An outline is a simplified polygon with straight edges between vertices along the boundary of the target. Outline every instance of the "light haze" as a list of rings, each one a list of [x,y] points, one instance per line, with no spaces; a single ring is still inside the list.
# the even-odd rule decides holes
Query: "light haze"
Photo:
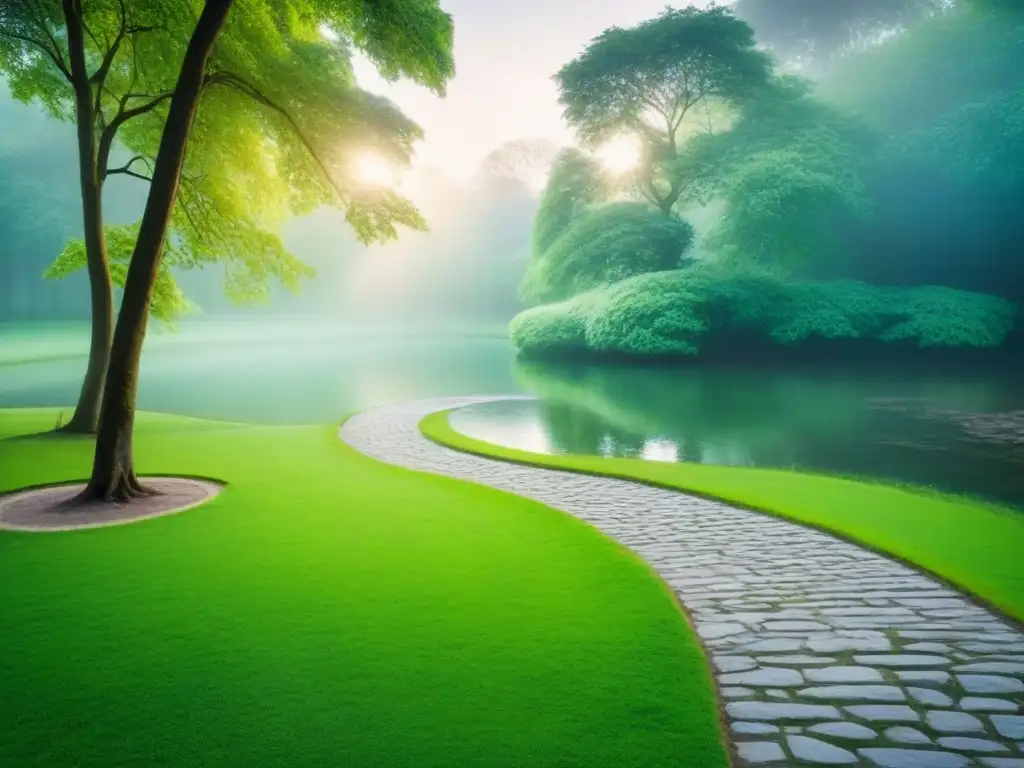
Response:
[[[417,165],[439,166],[455,179],[470,177],[486,154],[502,142],[523,137],[547,138],[568,144],[573,136],[562,120],[553,75],[584,49],[588,42],[610,26],[630,26],[656,15],[667,6],[665,0],[449,0],[441,5],[454,17],[456,75],[444,100],[423,88],[407,83],[386,84],[364,58],[356,61],[356,73],[362,87],[390,98],[425,129],[426,137],[417,150]],[[675,3],[675,7],[706,6],[707,2]]]

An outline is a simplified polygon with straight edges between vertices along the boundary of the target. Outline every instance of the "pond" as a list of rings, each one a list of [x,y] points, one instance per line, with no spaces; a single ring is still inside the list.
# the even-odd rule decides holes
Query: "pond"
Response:
[[[466,329],[364,328],[312,322],[211,322],[183,324],[176,333],[149,334],[141,364],[138,403],[140,408],[207,418],[273,424],[325,423],[338,421],[343,415],[379,405],[429,397],[520,392],[512,373],[513,349],[493,328],[488,336],[475,337]],[[0,324],[0,407],[66,405],[75,403],[86,363],[82,350],[86,336],[80,333],[77,346],[62,334],[60,345],[51,337],[28,336],[43,360],[4,365],[4,348],[28,357],[24,332],[5,334]]]
[[[574,453],[728,465],[801,469],[890,480],[976,496],[1024,508],[1024,382],[1019,374],[808,369],[767,370],[763,368],[636,368],[609,366],[518,364],[518,382],[541,400],[483,404],[458,411],[451,424],[462,433],[506,446],[545,453]]]
[[[1024,508],[1024,376],[1012,373],[928,371],[729,368],[647,368],[601,365],[544,365],[516,362],[511,346],[494,332],[476,336],[458,329],[366,329],[310,323],[207,324],[187,326],[177,334],[155,335],[148,340],[140,377],[139,407],[202,417],[268,423],[329,423],[348,413],[374,406],[420,398],[480,394],[532,394],[540,400],[480,405],[460,411],[452,423],[465,433],[508,446],[553,453],[567,452],[732,465],[796,468],[906,482],[998,501]],[[14,336],[0,328],[0,407],[73,404],[86,360],[55,346],[34,362],[14,363],[2,353]]]

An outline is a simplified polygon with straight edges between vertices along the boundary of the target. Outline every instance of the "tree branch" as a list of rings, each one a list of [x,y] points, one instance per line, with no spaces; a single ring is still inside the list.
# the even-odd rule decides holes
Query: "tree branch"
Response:
[[[123,0],[119,0],[120,16],[120,25],[117,33],[112,43],[105,53],[100,65],[90,78],[90,83],[99,86],[98,91],[102,88],[105,78],[108,73],[121,42],[126,33],[127,27],[127,23],[126,8]]]
[[[175,213],[179,208],[191,227],[195,237],[212,247],[223,245],[225,239],[221,233],[224,228],[215,221],[215,214],[222,222],[230,219],[220,209],[215,201],[201,191],[200,184],[205,177],[195,177],[182,173],[181,195],[176,203]],[[189,210],[194,207],[195,211]]]
[[[337,184],[328,170],[326,165],[294,119],[284,108],[274,102],[263,94],[254,86],[235,74],[224,71],[208,74],[202,87],[219,84],[231,87],[248,96],[258,103],[276,112],[283,117],[310,154],[324,175],[327,181],[342,199],[346,199],[346,194]]]
[[[133,176],[144,179],[148,181],[152,179],[132,171],[130,169],[133,164],[138,161],[145,161],[148,159],[143,155],[136,155],[129,160],[125,165],[115,168],[107,168],[104,172],[104,177],[115,174],[124,174]]]
[[[679,105],[674,108],[672,127],[673,134],[678,130],[689,111],[691,107],[695,105],[699,99],[694,99],[687,95],[686,99],[682,101]]]
[[[52,58],[57,65],[65,74],[70,80],[70,74],[71,68],[64,59],[62,52],[41,11],[39,13],[39,24],[50,44],[52,48]]]
[[[118,168],[114,169],[108,169],[106,173],[107,175],[118,174],[123,174],[148,182],[152,181],[151,177],[123,168]]]
[[[104,55],[100,65],[88,80],[96,89],[94,111],[99,113],[101,104],[101,98],[106,78],[123,41],[126,36],[155,29],[155,26],[128,26],[127,11],[124,0],[119,0],[120,16],[120,23],[117,34]],[[83,18],[82,25],[88,31]]]
[[[174,92],[170,91],[151,97],[150,101],[138,107],[130,109],[121,109],[115,119],[112,123],[118,120],[123,123],[135,117],[150,111],[164,101],[172,97]],[[129,93],[122,98],[126,105],[128,99],[137,98],[148,98],[149,94],[135,94]]]
[[[87,23],[83,16],[82,21],[82,26],[84,30],[89,37],[91,39],[98,49],[102,48],[100,42]]]
[[[129,99],[143,97],[142,94],[126,93],[121,97],[117,114],[103,130],[100,137],[97,156],[99,168],[105,169],[107,164],[112,145],[120,126],[131,119],[150,111],[173,95],[173,92],[167,92],[151,98],[149,102],[132,109],[125,109]]]
[[[0,36],[18,40],[33,45],[46,55],[53,62],[68,81],[72,82],[72,77],[67,65],[59,51],[55,46],[52,50],[44,42],[29,36],[19,34],[6,29],[0,26]],[[53,41],[52,35],[51,37],[47,31],[47,36]]]

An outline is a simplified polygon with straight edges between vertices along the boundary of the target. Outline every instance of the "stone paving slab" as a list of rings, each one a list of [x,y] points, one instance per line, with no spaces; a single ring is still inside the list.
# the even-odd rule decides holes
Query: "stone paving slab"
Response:
[[[339,429],[341,439],[365,454],[394,465],[469,480],[533,499],[581,518],[642,556],[678,594],[706,648],[719,688],[739,766],[859,765],[889,768],[1024,768],[1024,632],[950,588],[906,566],[829,535],[778,518],[628,481],[518,465],[457,452],[429,441],[418,431],[419,420],[435,411],[506,398],[477,397],[424,401],[375,409],[353,417]]]

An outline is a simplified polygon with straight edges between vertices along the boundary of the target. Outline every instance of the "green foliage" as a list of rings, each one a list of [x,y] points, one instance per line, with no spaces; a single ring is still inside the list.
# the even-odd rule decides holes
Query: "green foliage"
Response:
[[[374,64],[381,76],[390,81],[405,77],[429,88],[443,97],[448,81],[456,74],[452,52],[454,27],[452,17],[441,9],[435,0],[305,0],[298,3],[291,3],[286,13],[302,16],[309,32],[327,27],[346,38]],[[275,5],[262,0],[261,5],[272,9]]]
[[[533,257],[538,258],[565,232],[573,218],[583,210],[604,198],[607,191],[607,184],[602,170],[592,156],[573,147],[560,152],[553,161],[548,178],[540,200],[533,227],[532,249]]]
[[[182,315],[195,310],[194,305],[187,300],[174,279],[170,269],[171,260],[165,260],[160,266],[154,288],[150,309],[152,316],[171,327],[174,320]],[[106,234],[111,280],[116,287],[123,288],[132,253],[138,233],[138,224],[132,225],[107,227]],[[53,263],[43,272],[47,279],[60,279],[86,268],[86,251],[84,242],[77,238],[69,241]]]
[[[597,289],[561,303],[538,307],[521,313],[510,325],[511,339],[524,354],[542,354],[570,350],[637,355],[698,355],[702,339],[712,334],[741,329],[754,332],[777,344],[790,344],[812,339],[872,339],[883,342],[913,342],[920,347],[997,347],[1011,330],[1016,310],[1012,304],[996,297],[934,286],[914,288],[877,287],[850,280],[825,282],[791,281],[762,270],[703,266],[682,270],[645,275]]]
[[[398,166],[407,164],[422,130],[389,101],[357,88],[350,61],[355,49],[369,57],[387,79],[409,77],[441,94],[452,73],[452,19],[432,0],[305,0],[295,3],[237,0],[214,50],[181,179],[181,189],[172,217],[169,259],[181,267],[228,261],[226,290],[235,298],[266,297],[266,282],[275,278],[293,290],[310,271],[286,251],[278,236],[286,219],[329,205],[343,207],[349,223],[364,243],[394,238],[400,226],[424,230],[425,222],[410,202],[392,190],[367,185],[354,176],[354,160],[369,151]],[[123,174],[146,180],[161,138],[169,100],[183,53],[202,3],[197,0],[94,0],[82,6],[86,62],[96,115],[85,127],[95,132],[97,173],[101,181],[109,175]],[[40,103],[61,120],[82,120],[75,113],[67,32],[59,0],[5,3],[0,10],[0,68],[16,98]],[[107,162],[110,149],[124,158],[124,165]]]
[[[726,132],[694,138],[682,149],[678,173],[686,173],[687,166],[700,171],[687,173],[699,194],[693,201],[701,204],[718,197],[727,203],[726,213],[704,245],[729,259],[797,270],[833,258],[839,246],[832,231],[844,218],[862,216],[869,208],[861,178],[865,158],[878,142],[865,125],[812,97],[808,82],[784,76],[743,104],[732,127]]]
[[[828,255],[835,242],[832,227],[840,215],[858,211],[864,206],[863,191],[855,171],[840,159],[811,144],[800,145],[795,142],[792,148],[759,152],[751,155],[724,182],[724,195],[728,205],[727,212],[707,244],[710,249],[722,251],[724,255],[764,265],[797,268],[805,266]]]
[[[895,143],[895,150],[912,159],[941,167],[963,179],[981,182],[1013,190],[1024,183],[1024,89],[1015,92],[998,94],[980,100],[968,103],[954,110],[932,127],[911,132]]]
[[[726,7],[713,5],[703,10],[692,6],[679,10],[668,9],[658,16],[629,29],[612,27],[593,40],[582,55],[563,67],[556,76],[565,120],[576,130],[585,145],[593,145],[622,133],[635,134],[646,147],[634,180],[640,193],[666,213],[672,210],[682,192],[681,176],[667,177],[662,166],[677,157],[680,139],[693,132],[693,116],[698,115],[709,121],[712,110],[744,100],[767,83],[771,69],[771,58],[755,48],[752,30]],[[711,130],[710,123],[700,130]]]
[[[509,329],[512,342],[525,354],[541,354],[575,349],[593,351],[641,354],[694,354],[698,351],[696,341],[706,327],[694,313],[700,294],[700,283],[689,270],[643,275],[582,294],[561,303],[545,305],[524,311],[511,322]]]
[[[755,49],[753,33],[745,23],[737,20],[729,9],[718,5],[704,10],[691,6],[680,10],[668,9],[658,16],[629,29],[612,27],[594,39],[583,54],[562,68],[556,76],[565,117],[587,143],[595,143],[625,129],[664,138],[674,134],[690,106],[710,97],[730,100],[744,95],[766,79],[770,65],[768,57]]]
[[[1016,309],[1006,301],[997,297],[977,294],[970,294],[950,288],[935,286],[925,286],[906,290],[903,295],[903,317],[900,322],[885,330],[880,337],[886,341],[916,339],[921,347],[950,346],[966,346],[983,347],[999,345],[1012,328]]]
[[[522,350],[575,346],[598,352],[695,354],[709,334],[745,330],[780,345],[813,339],[869,339],[932,346],[994,346],[1002,342],[1012,326],[1013,307],[998,298],[944,288],[888,289],[850,280],[812,281],[816,277],[850,274],[838,267],[865,258],[843,233],[870,230],[880,209],[874,202],[887,164],[899,159],[985,189],[1017,190],[1024,178],[1024,80],[1024,19],[1000,10],[940,9],[935,2],[813,4],[792,0],[784,4],[784,15],[808,18],[808,28],[796,31],[791,41],[822,42],[833,51],[879,32],[915,22],[891,41],[845,57],[822,90],[794,77],[755,78],[752,68],[719,93],[686,87],[691,61],[658,36],[687,41],[684,52],[701,51],[701,36],[716,24],[734,51],[728,56],[720,48],[701,59],[705,83],[716,82],[716,66],[750,44],[749,30],[728,11],[670,11],[631,30],[609,29],[558,75],[566,117],[588,144],[625,129],[640,134],[648,141],[647,169],[639,172],[640,190],[665,213],[676,204],[704,207],[716,202],[723,212],[701,242],[714,264],[672,273],[670,262],[642,256],[637,244],[656,223],[635,218],[628,227],[590,201],[584,211],[565,206],[558,237],[549,237],[529,268],[522,293],[533,301],[570,300],[524,314],[512,327]],[[682,113],[660,100],[728,107],[727,120],[680,132]],[[760,0],[740,0],[737,13],[768,9]],[[628,280],[624,264],[647,277]],[[851,86],[840,100],[843,83]]]
[[[588,297],[583,295],[564,302],[547,304],[528,309],[520,313],[510,322],[509,329],[510,338],[519,349],[541,354],[560,351],[586,348],[586,327],[589,315]]]
[[[778,286],[787,295],[781,310],[776,311],[770,334],[773,341],[784,344],[799,342],[815,337],[827,339],[856,339],[877,337],[880,331],[901,315],[893,309],[907,296],[904,292],[872,286],[849,280],[818,283],[799,283]]]
[[[655,355],[672,354],[692,355],[698,352],[697,341],[706,329],[705,322],[693,311],[700,297],[699,288],[684,272],[667,275],[644,275],[632,280],[622,282],[608,288],[602,302],[594,302],[586,329],[587,348],[595,352]]]
[[[562,235],[542,254],[531,262],[524,280],[524,298],[537,302],[556,301],[573,296],[600,285],[614,282],[640,274],[676,269],[693,242],[693,229],[688,223],[674,216],[666,216],[646,203],[619,202],[595,207],[579,215]]]
[[[1024,273],[1019,258],[1024,229],[1019,213],[1024,180],[1024,5],[981,10],[962,0],[948,12],[923,21],[881,45],[840,59],[821,80],[820,93],[835,104],[854,110],[877,127],[882,140],[877,151],[869,153],[865,179],[875,214],[871,220],[838,230],[836,239],[855,243],[833,272],[894,283],[936,283],[1024,300]]]
[[[1020,13],[1024,10],[1019,0],[963,0],[967,5],[981,11],[1013,12]]]

